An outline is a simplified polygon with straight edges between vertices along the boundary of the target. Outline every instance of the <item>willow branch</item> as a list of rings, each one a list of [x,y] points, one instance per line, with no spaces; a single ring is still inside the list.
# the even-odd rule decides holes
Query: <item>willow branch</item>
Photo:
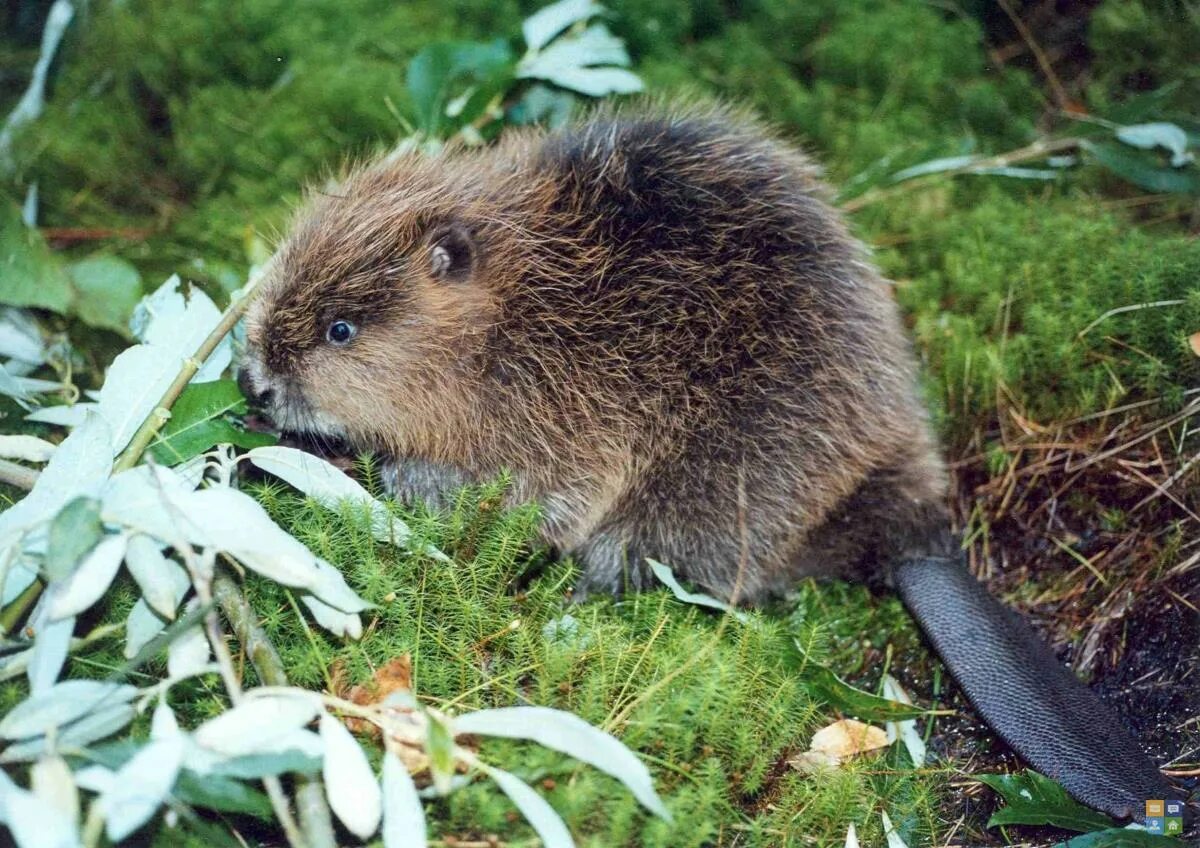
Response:
[[[169,411],[203,364],[240,319],[250,304],[256,289],[263,275],[261,271],[249,280],[240,297],[230,303],[218,323],[191,357],[185,360],[183,367],[150,414],[135,433],[126,449],[120,454],[114,465],[113,472],[117,473],[134,467],[159,431],[169,418]]]
[[[1078,148],[1083,140],[1076,137],[1046,140],[1039,140],[1025,147],[990,157],[974,160],[960,166],[912,178],[891,186],[875,188],[839,204],[844,212],[855,212],[882,199],[903,194],[923,186],[933,178],[942,178],[1000,168],[1035,160]]]
[[[288,686],[287,675],[280,655],[259,623],[251,607],[239,588],[227,574],[218,573],[213,580],[212,589],[213,596],[243,647],[261,682],[269,686]],[[316,776],[297,775],[296,804],[305,835],[311,848],[337,848],[330,812],[321,779]]]

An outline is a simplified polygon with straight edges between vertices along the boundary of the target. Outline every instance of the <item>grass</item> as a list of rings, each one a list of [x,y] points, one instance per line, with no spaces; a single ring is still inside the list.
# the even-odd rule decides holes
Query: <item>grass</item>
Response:
[[[1181,676],[1187,660],[1170,641],[1144,652],[1139,641],[1164,620],[1187,642],[1186,604],[1200,604],[1195,538],[1196,438],[1179,416],[1200,373],[1186,338],[1200,328],[1200,258],[1194,198],[1148,197],[1086,168],[1052,185],[978,176],[938,181],[867,207],[851,221],[892,280],[925,366],[926,388],[954,466],[955,506],[975,572],[1034,619],[1083,671],[1112,687],[1150,674],[1157,682],[1140,700],[1172,719],[1143,733],[1165,757],[1200,745],[1199,704]],[[379,606],[362,641],[343,645],[307,628],[284,591],[252,579],[251,596],[296,683],[317,688],[359,685],[391,657],[412,655],[417,693],[434,705],[457,709],[526,702],[562,707],[613,730],[646,759],[681,827],[651,821],[608,777],[530,746],[489,741],[486,756],[536,782],[584,845],[840,845],[852,820],[864,845],[880,844],[879,810],[886,809],[913,848],[955,835],[973,845],[1001,844],[1002,837],[981,827],[989,806],[960,791],[951,764],[912,771],[893,750],[814,780],[784,762],[838,713],[810,696],[790,646],[792,634],[845,678],[872,689],[889,663],[919,700],[959,705],[896,599],[843,584],[802,584],[794,598],[738,626],[658,592],[569,606],[570,567],[528,549],[536,514],[496,512],[493,491],[469,493],[450,516],[411,516],[423,535],[457,553],[452,568],[375,546],[353,515],[334,516],[279,488],[262,485],[255,492],[278,520],[346,573],[352,586]],[[72,255],[114,252],[137,263],[149,285],[176,270],[220,296],[240,281],[254,236],[282,228],[302,185],[352,157],[385,148],[404,132],[403,64],[429,41],[513,34],[535,3],[458,0],[246,0],[232,16],[215,0],[184,4],[132,0],[94,7],[68,41],[45,116],[20,138],[12,194],[37,179],[44,225],[128,232],[65,246]],[[998,152],[1026,145],[1038,126],[1066,127],[1026,61],[996,62],[997,38],[1018,55],[1024,48],[987,4],[922,2],[611,0],[613,30],[624,37],[651,92],[704,92],[751,105],[822,160],[834,185],[851,188],[858,176],[968,151]],[[1195,115],[1200,99],[1183,3],[1107,0],[1081,24],[1088,72],[1065,82],[1095,110],[1129,109],[1137,96],[1157,98],[1163,118]],[[481,782],[428,807],[435,835],[522,845],[536,841],[495,788]],[[933,748],[969,771],[1010,765],[967,720],[937,719]],[[37,30],[0,50],[0,98],[15,99]],[[179,692],[178,710],[192,724],[219,709],[219,691],[197,684]],[[567,614],[578,623],[574,638],[549,640],[543,630]],[[120,665],[116,647],[72,661],[94,669]],[[128,587],[112,597],[105,617],[119,619],[134,599]],[[76,326],[59,325],[90,355],[100,344]],[[0,710],[22,697],[19,685],[0,685]],[[99,380],[99,361],[81,379]]]

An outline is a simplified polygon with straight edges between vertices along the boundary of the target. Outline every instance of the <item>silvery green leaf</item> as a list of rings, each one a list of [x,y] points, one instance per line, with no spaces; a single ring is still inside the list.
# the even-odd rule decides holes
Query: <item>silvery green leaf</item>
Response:
[[[886,732],[889,745],[898,738],[902,741],[912,761],[914,767],[919,768],[925,763],[926,747],[923,739],[916,727],[915,719],[886,722]],[[883,677],[883,697],[912,706],[912,700],[900,684],[889,674]]]
[[[683,602],[711,608],[727,612],[744,624],[749,621],[749,617],[743,612],[735,609],[729,604],[706,594],[690,592],[684,589],[678,582],[670,568],[664,564],[653,559],[647,558],[647,563],[658,580],[668,587],[676,598]]]
[[[126,640],[123,652],[125,659],[132,659],[153,639],[165,628],[166,622],[151,610],[144,598],[139,598],[132,608],[126,620]]]
[[[493,779],[516,806],[544,843],[544,848],[573,848],[574,842],[565,824],[551,806],[527,784],[515,776],[499,768],[481,763],[480,767]]]
[[[51,584],[43,594],[30,617],[28,628],[34,632],[34,643],[27,674],[32,692],[39,693],[51,689],[59,677],[66,659],[75,624],[75,617],[52,620],[50,611],[63,587]]]
[[[921,176],[960,169],[982,160],[982,157],[974,155],[963,155],[936,159],[915,165],[897,172],[890,177],[890,182],[895,183]]]
[[[171,678],[184,678],[201,673],[208,667],[211,657],[211,649],[202,625],[198,620],[196,625],[187,629],[168,645],[168,673]],[[193,599],[185,608],[189,613],[199,607],[198,600]]]
[[[561,71],[598,66],[629,66],[630,59],[623,42],[602,25],[598,24],[588,28],[580,34],[564,36],[538,53],[522,61],[518,69],[518,76],[522,78],[552,79],[555,74]]]
[[[44,577],[53,583],[60,584],[72,575],[85,558],[104,539],[104,530],[99,519],[99,503],[93,498],[79,497],[72,500],[55,515],[47,528],[45,549],[41,564],[41,571]]]
[[[316,558],[305,546],[273,522],[259,503],[247,494],[230,488],[210,488],[179,497],[178,501],[184,508],[187,515],[203,516],[204,533],[216,548],[231,555],[248,568],[286,586],[312,590],[323,581]]]
[[[54,444],[39,438],[27,435],[0,435],[0,458],[13,459],[37,463],[43,463],[48,461],[56,448]]]
[[[112,463],[111,437],[107,423],[97,415],[91,415],[60,444],[39,476],[32,490],[24,499],[0,514],[0,550],[4,549],[18,536],[30,528],[49,520],[76,496],[96,496],[110,474]]]
[[[77,827],[79,818],[79,800],[77,787],[71,771],[62,757],[55,755],[47,755],[38,759],[30,769],[31,791],[56,810],[58,815],[64,819],[73,827]]]
[[[27,310],[6,307],[0,314],[0,356],[9,357],[32,366],[40,365],[46,361],[46,350],[37,324]]]
[[[189,542],[203,546],[211,546],[209,534],[192,519],[191,505],[185,500],[195,486],[173,469],[144,465],[117,474],[110,480],[101,493],[101,518],[107,524],[120,526],[147,534],[165,543]]]
[[[273,694],[250,698],[199,726],[192,734],[197,745],[216,753],[231,756],[272,750],[274,743],[311,722],[321,710],[320,701],[311,696],[299,692],[294,695]]]
[[[457,717],[454,721],[455,732],[529,740],[566,754],[590,765],[621,781],[647,809],[669,822],[670,815],[655,792],[651,776],[645,765],[615,737],[591,725],[572,713],[544,707],[518,707],[479,710]]]
[[[80,842],[76,827],[70,820],[60,814],[55,806],[43,798],[16,785],[4,771],[0,769],[0,818],[7,827],[10,835],[18,848],[77,848]]]
[[[25,410],[30,409],[30,402],[33,398],[28,388],[22,384],[19,378],[9,370],[5,364],[0,363],[0,395],[11,397]]]
[[[18,560],[10,565],[5,573],[2,593],[0,593],[0,605],[6,606],[24,591],[37,577],[37,567],[26,560]]]
[[[860,844],[857,838],[855,825],[852,821],[848,827],[848,828],[845,840],[844,848],[860,848]]]
[[[1171,153],[1171,166],[1179,168],[1194,160],[1194,155],[1188,151],[1188,137],[1186,132],[1176,124],[1165,122],[1154,122],[1120,127],[1116,131],[1117,138],[1124,143],[1142,149],[1164,148]]]
[[[340,571],[323,559],[315,558],[319,576],[311,590],[314,595],[326,604],[347,613],[358,613],[373,606],[362,599],[349,587]]]
[[[339,719],[324,712],[320,718],[319,732],[324,748],[322,775],[331,810],[350,831],[364,841],[378,829],[382,815],[382,796],[380,786],[362,748]]]
[[[112,449],[114,454],[123,450],[143,422],[156,408],[180,371],[182,360],[167,355],[159,348],[146,345],[135,345],[121,352],[109,367],[100,394],[97,412],[108,422],[112,432]]]
[[[103,539],[80,563],[74,572],[62,582],[49,609],[50,620],[59,620],[76,616],[88,609],[102,597],[111,584],[125,556],[128,538],[123,534],[112,534]]]
[[[259,779],[264,776],[288,773],[314,773],[320,770],[323,758],[323,745],[317,734],[304,728],[269,738],[262,749],[234,755],[226,755],[212,751],[195,744],[190,744],[185,759],[185,765],[188,770],[201,775],[216,775],[244,779]]]
[[[75,428],[81,425],[85,419],[88,412],[96,412],[99,404],[86,402],[82,402],[71,405],[62,405],[48,406],[34,411],[25,416],[25,420],[35,422],[49,424],[71,428]]]
[[[397,756],[389,750],[384,752],[382,770],[383,826],[382,833],[384,848],[424,848],[427,844],[427,827],[420,798],[410,774]]]
[[[118,702],[97,707],[94,711],[66,726],[55,738],[53,749],[67,752],[81,749],[120,730],[130,723],[135,715],[135,708],[127,702]],[[36,736],[7,746],[0,755],[0,762],[18,762],[32,760],[52,749],[47,736]]]
[[[592,0],[561,0],[539,10],[524,21],[521,31],[530,50],[538,50],[569,26],[595,16],[603,11],[603,7]]]
[[[142,748],[118,770],[110,788],[97,799],[104,811],[106,835],[111,842],[118,843],[145,824],[163,803],[173,787],[181,767],[185,743],[183,737],[177,736],[152,741]]]
[[[152,716],[151,731],[151,739],[161,740],[179,736],[181,732],[176,717],[164,699],[160,700]]]
[[[194,286],[186,297],[179,291],[180,279],[174,274],[156,291],[142,300],[135,309],[130,322],[131,329],[137,338],[145,344],[174,354],[179,360],[172,364],[178,374],[184,358],[191,357],[220,321],[221,313],[206,294]],[[232,356],[232,347],[229,339],[225,338],[193,378],[193,382],[206,382],[217,379],[230,363]]]
[[[109,791],[115,777],[114,771],[102,765],[94,764],[80,769],[74,773],[74,778],[78,787],[97,794]]]
[[[887,842],[887,848],[909,848],[904,841],[893,825],[886,811],[881,811],[881,816],[885,835]]]
[[[360,639],[363,633],[361,619],[357,613],[346,613],[327,604],[312,595],[304,594],[300,599],[308,608],[319,625],[334,635],[355,640]]]
[[[0,721],[0,738],[14,740],[45,734],[53,729],[62,727],[102,707],[130,702],[137,694],[137,689],[129,685],[80,679],[59,682],[39,693],[31,695],[11,709]]]
[[[361,504],[370,513],[372,537],[384,543],[403,544],[411,537],[411,531],[404,522],[389,513],[385,505],[375,499],[357,482],[327,461],[297,449],[284,446],[267,446],[250,450],[245,456],[256,466],[277,477],[311,497],[327,510],[338,510],[344,503]],[[431,546],[426,546],[426,553],[441,561],[449,561],[446,556]]]
[[[561,87],[593,97],[601,97],[613,94],[627,94],[641,91],[643,87],[641,79],[635,74],[623,68],[611,67],[600,67],[596,68],[562,68],[538,77]]]
[[[179,603],[188,590],[190,583],[186,570],[173,560],[163,555],[160,544],[144,534],[136,534],[129,541],[126,556],[126,567],[137,584],[146,603],[159,615],[168,621],[173,620]]]

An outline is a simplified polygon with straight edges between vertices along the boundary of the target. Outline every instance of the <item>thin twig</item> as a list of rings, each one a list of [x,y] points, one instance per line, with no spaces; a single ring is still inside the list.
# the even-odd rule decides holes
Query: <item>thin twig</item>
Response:
[[[1026,25],[1016,13],[1007,0],[998,0],[999,4],[1010,19],[1037,62],[1051,89],[1056,105],[1064,111],[1078,111],[1067,92],[1046,54],[1039,45]]]
[[[170,409],[204,363],[240,319],[248,307],[263,275],[261,271],[250,279],[238,298],[229,305],[218,323],[192,356],[186,360],[180,372],[159,401],[154,410],[141,425],[114,464],[114,473],[130,469],[135,466],[158,432],[168,419]]]
[[[219,572],[213,580],[212,588],[213,596],[243,647],[262,683],[268,686],[288,686],[288,679],[281,657],[258,622],[254,612],[238,587],[228,575]],[[329,809],[321,779],[316,776],[297,775],[296,804],[304,832],[310,848],[337,848]]]
[[[1159,301],[1138,303],[1114,308],[1107,311],[1083,328],[1077,335],[1077,339],[1080,339],[1098,325],[1110,317],[1120,314],[1144,309],[1177,306],[1186,303],[1184,299],[1160,300]]]
[[[11,461],[0,459],[0,482],[25,490],[31,489],[38,476],[38,471]]]

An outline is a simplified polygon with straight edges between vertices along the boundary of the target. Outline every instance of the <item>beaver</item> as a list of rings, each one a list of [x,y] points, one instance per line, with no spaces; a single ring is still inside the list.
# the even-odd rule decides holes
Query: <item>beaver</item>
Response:
[[[917,385],[917,365],[888,286],[834,208],[814,162],[751,117],[727,107],[601,110],[560,130],[514,130],[489,147],[448,149],[440,155],[395,154],[356,168],[335,190],[314,195],[280,246],[247,317],[247,344],[239,377],[245,391],[283,429],[332,437],[385,458],[387,486],[399,497],[439,504],[467,483],[511,475],[510,501],[540,504],[542,540],[582,566],[576,593],[634,591],[654,584],[648,556],[718,596],[751,604],[784,593],[804,576],[837,576],[893,584],[983,718],[1031,764],[1057,780],[1081,801],[1119,817],[1139,816],[1145,799],[1173,797],[1162,776],[1105,705],[1062,665],[1024,622],[991,598],[966,568],[947,508],[948,478]]]

